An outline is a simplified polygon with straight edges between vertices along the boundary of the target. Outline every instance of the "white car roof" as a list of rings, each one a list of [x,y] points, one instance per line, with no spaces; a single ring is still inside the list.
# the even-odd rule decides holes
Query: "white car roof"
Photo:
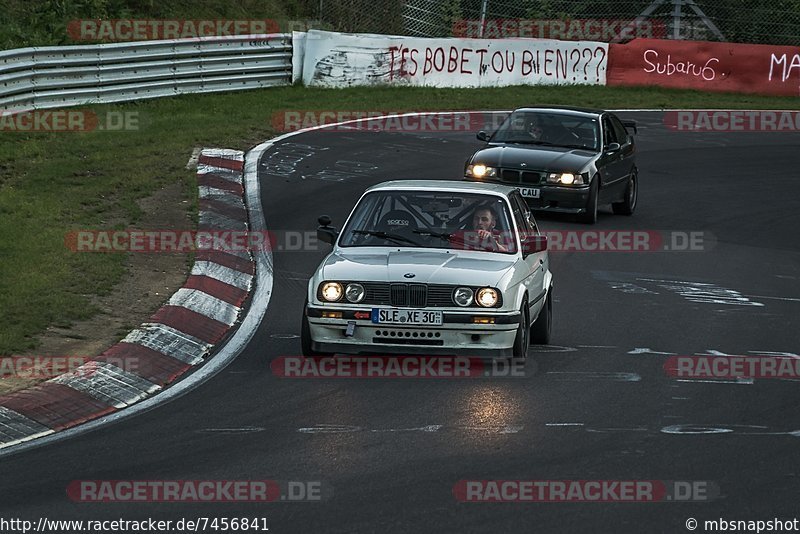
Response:
[[[366,191],[391,190],[409,190],[451,192],[490,193],[499,194],[507,197],[516,187],[493,183],[475,182],[448,180],[395,180],[381,183],[371,187]]]

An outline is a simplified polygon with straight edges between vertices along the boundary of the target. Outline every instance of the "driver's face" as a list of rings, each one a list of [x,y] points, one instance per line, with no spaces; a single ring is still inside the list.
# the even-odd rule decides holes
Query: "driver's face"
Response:
[[[483,230],[490,231],[494,229],[495,225],[495,220],[490,211],[486,209],[481,209],[476,211],[473,217],[473,225],[474,229],[479,230]]]
[[[533,136],[538,138],[542,135],[542,130],[537,119],[535,117],[530,120],[528,127],[528,133]]]

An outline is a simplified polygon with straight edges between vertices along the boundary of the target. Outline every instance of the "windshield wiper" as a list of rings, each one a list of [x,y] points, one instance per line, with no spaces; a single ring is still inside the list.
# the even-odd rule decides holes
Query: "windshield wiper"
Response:
[[[447,233],[441,233],[433,231],[417,230],[413,230],[413,233],[420,235],[427,236],[431,236],[440,238],[449,242],[454,235]]]
[[[353,233],[357,234],[368,235],[388,240],[392,240],[396,242],[403,243],[409,243],[417,246],[421,245],[413,240],[399,234],[389,233],[381,231],[363,230],[353,230]]]

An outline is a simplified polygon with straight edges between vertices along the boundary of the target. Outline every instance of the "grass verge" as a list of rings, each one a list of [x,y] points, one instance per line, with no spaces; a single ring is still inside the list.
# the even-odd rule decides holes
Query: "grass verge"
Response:
[[[71,230],[129,228],[141,223],[141,211],[135,203],[167,184],[181,183],[185,188],[195,188],[194,175],[184,167],[193,148],[202,146],[246,149],[276,134],[272,126],[275,115],[288,110],[375,110],[392,111],[481,109],[510,109],[524,105],[553,104],[608,108],[662,108],[799,109],[798,99],[705,93],[649,88],[617,88],[578,86],[540,87],[527,86],[493,89],[365,88],[334,90],[293,87],[210,95],[194,95],[91,108],[101,119],[112,114],[135,117],[137,129],[121,131],[98,130],[86,132],[35,133],[8,131],[0,133],[0,325],[0,356],[37,348],[36,336],[49,326],[68,327],[73,321],[85,319],[96,313],[88,297],[108,293],[125,273],[122,254],[76,254],[65,248],[64,235]]]

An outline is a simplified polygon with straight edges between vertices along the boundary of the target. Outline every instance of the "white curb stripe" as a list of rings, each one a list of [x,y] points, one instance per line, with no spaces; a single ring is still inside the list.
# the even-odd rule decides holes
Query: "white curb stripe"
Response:
[[[228,191],[208,186],[199,186],[199,198],[218,201],[237,208],[245,208],[244,204],[241,198],[238,194]]]
[[[243,290],[249,291],[252,281],[253,276],[210,261],[196,261],[190,274],[207,276]]]
[[[181,306],[215,320],[228,325],[233,325],[236,321],[240,309],[213,296],[199,290],[193,289],[181,288],[169,299],[169,304],[175,306]]]
[[[239,150],[222,148],[203,148],[201,154],[207,157],[220,157],[237,161],[244,162],[244,152]]]
[[[49,434],[53,433],[53,430],[15,411],[0,405],[0,448],[6,447]]]
[[[240,184],[242,183],[241,172],[217,166],[199,163],[195,174],[201,175],[206,174],[214,174],[227,181]]]
[[[128,334],[122,341],[127,343],[138,344],[191,365],[199,363],[208,352],[211,346],[190,335],[186,334],[166,325],[158,323],[150,323],[141,326]]]
[[[126,407],[140,400],[161,387],[141,377],[125,371],[114,365],[107,362],[92,361],[77,368],[73,373],[60,376],[49,381],[67,386],[85,393],[102,402],[119,409]]]
[[[247,230],[247,225],[245,221],[233,219],[224,215],[214,212],[204,210],[199,212],[199,221],[198,230],[201,231],[204,229],[225,230],[234,230],[243,232]]]

